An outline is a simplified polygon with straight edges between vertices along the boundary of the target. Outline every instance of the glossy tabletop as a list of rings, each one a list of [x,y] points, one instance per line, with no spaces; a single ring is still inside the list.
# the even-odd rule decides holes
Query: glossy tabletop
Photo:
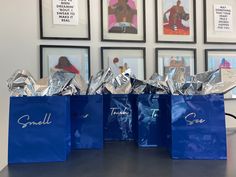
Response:
[[[214,161],[210,160],[171,160],[166,150],[164,149],[139,149],[131,142],[120,142],[106,143],[104,150],[89,150],[73,151],[69,158],[66,162],[58,163],[23,164],[17,165],[9,165],[0,172],[0,177],[186,177],[236,177],[236,129],[231,129],[227,131],[227,142],[228,160],[218,160]]]

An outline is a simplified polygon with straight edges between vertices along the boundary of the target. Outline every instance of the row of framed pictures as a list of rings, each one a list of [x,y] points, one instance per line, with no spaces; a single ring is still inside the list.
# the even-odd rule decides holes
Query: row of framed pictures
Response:
[[[73,39],[86,40],[90,40],[90,0],[39,0],[40,4],[40,27],[41,39],[65,39],[69,40]],[[101,0],[101,40],[104,41],[140,42],[146,42],[146,29],[145,0]],[[156,34],[156,42],[192,43],[196,43],[196,0],[155,0]],[[236,0],[203,0],[204,4],[204,20],[205,28],[204,35],[205,43],[215,43],[236,44],[236,22],[233,18],[233,13],[236,13]]]
[[[52,68],[62,69],[72,73],[81,74],[87,81],[90,77],[90,47],[86,46],[62,46],[44,45],[40,45],[40,76],[43,77],[47,76],[49,72]],[[130,68],[137,78],[142,80],[146,78],[146,49],[141,47],[137,48],[133,47],[101,47],[101,69],[111,67],[114,73],[118,75],[127,69]],[[196,66],[197,57],[196,59],[196,49],[186,48],[155,48],[156,56],[156,72],[163,76],[172,68],[178,67],[182,68],[185,72],[186,76],[194,75],[197,71]],[[236,68],[236,49],[205,49],[205,70],[213,70],[219,68]],[[236,90],[234,90],[225,98],[231,99],[236,97]]]

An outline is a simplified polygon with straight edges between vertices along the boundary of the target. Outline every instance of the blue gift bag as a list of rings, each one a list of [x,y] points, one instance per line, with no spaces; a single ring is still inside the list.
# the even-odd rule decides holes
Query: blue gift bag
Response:
[[[86,95],[82,96],[71,96],[71,114],[72,136],[72,148],[77,149],[98,149],[103,148],[103,96],[99,95]]]
[[[109,141],[110,140],[133,140],[132,110],[131,107],[132,104],[135,104],[134,95],[130,95],[124,94],[118,95],[120,94],[114,95],[110,94],[108,95],[104,95],[104,139]]]
[[[224,103],[224,99],[223,95],[207,95],[203,96],[172,96],[171,100],[172,108],[172,119],[171,123],[172,137],[171,152],[172,158],[177,159],[226,159],[227,155],[226,150],[226,137],[225,118]]]
[[[161,135],[162,145],[168,149],[169,151],[171,148],[171,95],[167,94],[162,94],[160,95],[159,96],[159,109],[160,123],[162,128],[161,129]]]
[[[54,96],[48,97],[11,97],[10,100],[9,131],[9,140],[8,159],[9,163],[21,163],[40,162],[44,162],[65,161],[70,151],[71,138],[70,131],[70,101],[68,97],[60,96]]]
[[[163,127],[161,118],[159,112],[160,114],[159,105],[159,95],[153,94],[143,94],[137,96],[138,114],[138,124],[137,130],[138,128],[137,135],[137,140],[136,138],[137,144],[141,147],[154,147],[161,146],[163,145],[162,134],[162,127]]]

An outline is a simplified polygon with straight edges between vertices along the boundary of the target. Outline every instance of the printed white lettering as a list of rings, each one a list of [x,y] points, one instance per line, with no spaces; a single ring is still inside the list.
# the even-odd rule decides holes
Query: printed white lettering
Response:
[[[111,110],[111,116],[116,115],[129,115],[128,109],[126,108],[123,110],[118,109],[120,108],[110,108]]]
[[[151,109],[152,113],[152,118],[157,118],[158,117],[158,113],[159,109]]]
[[[188,126],[189,125],[190,126],[196,124],[202,124],[206,122],[207,121],[203,119],[199,119],[195,117],[197,116],[196,113],[189,113],[186,117],[185,115],[185,120]]]
[[[23,127],[21,128],[27,128],[29,126],[37,126],[48,125],[52,123],[52,121],[50,121],[51,117],[51,113],[47,114],[49,113],[46,113],[43,119],[44,120],[36,121],[32,121],[29,115],[24,115],[17,120],[17,123]]]
[[[84,114],[83,116],[82,114],[82,119],[85,119],[89,117],[89,114]]]

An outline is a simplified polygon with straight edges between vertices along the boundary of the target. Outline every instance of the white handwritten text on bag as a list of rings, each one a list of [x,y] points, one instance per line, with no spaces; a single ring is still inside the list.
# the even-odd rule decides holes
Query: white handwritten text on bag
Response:
[[[195,117],[197,116],[196,113],[189,113],[186,117],[185,115],[185,120],[188,126],[189,125],[190,126],[196,124],[202,124],[206,122],[207,121],[203,119],[199,119]]]
[[[129,109],[127,108],[126,108],[123,110],[122,110],[118,108],[110,108],[111,110],[111,116],[116,115],[129,115],[129,111],[128,113]]]
[[[158,113],[159,109],[151,109],[152,113],[152,118],[157,118],[158,117]]]
[[[46,113],[43,119],[44,120],[36,121],[32,121],[29,115],[24,115],[17,120],[17,123],[23,127],[21,128],[26,128],[30,126],[39,126],[48,125],[52,123],[52,121],[50,121],[51,117],[51,113]]]

